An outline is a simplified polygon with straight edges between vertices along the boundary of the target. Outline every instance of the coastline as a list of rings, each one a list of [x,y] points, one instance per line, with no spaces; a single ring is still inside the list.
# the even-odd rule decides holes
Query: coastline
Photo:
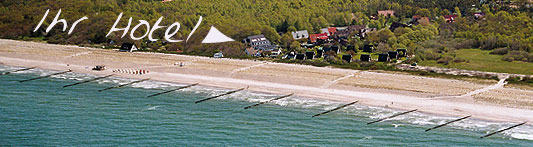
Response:
[[[477,119],[493,121],[514,122],[533,121],[533,110],[520,108],[510,108],[503,105],[478,101],[471,96],[437,99],[428,98],[434,96],[440,96],[467,95],[471,92],[491,86],[458,80],[431,78],[418,76],[381,73],[343,69],[337,69],[265,62],[258,62],[249,60],[219,59],[181,55],[174,55],[155,53],[124,53],[108,50],[17,41],[7,40],[0,40],[0,63],[10,66],[34,67],[51,70],[64,70],[71,69],[75,72],[99,75],[106,75],[113,74],[120,77],[139,79],[149,78],[156,81],[191,84],[197,82],[201,85],[234,89],[250,86],[249,90],[254,91],[281,94],[295,93],[296,96],[345,102],[359,100],[361,104],[370,106],[387,107],[392,109],[403,110],[417,109],[423,113],[448,116],[458,116],[470,115]],[[111,72],[115,69],[148,69],[150,73],[143,75],[136,75]],[[108,70],[99,72],[90,70],[96,65],[106,65]],[[173,64],[180,62],[185,64],[184,68]],[[419,81],[422,85],[414,85]],[[391,81],[381,81],[387,78]],[[411,85],[410,81],[416,83]]]

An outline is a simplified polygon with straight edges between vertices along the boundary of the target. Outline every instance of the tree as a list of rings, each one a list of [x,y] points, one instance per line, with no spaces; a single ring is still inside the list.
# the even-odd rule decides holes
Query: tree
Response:
[[[279,43],[280,42],[280,38],[281,38],[279,34],[275,31],[275,29],[269,26],[264,26],[261,31],[263,35],[265,35],[266,38],[275,43]]]
[[[415,14],[418,15],[422,16],[423,17],[430,17],[431,16],[431,12],[427,9],[420,9],[416,11]]]
[[[459,7],[455,7],[454,11],[455,9],[455,14],[459,17],[463,16],[462,15],[461,11]]]

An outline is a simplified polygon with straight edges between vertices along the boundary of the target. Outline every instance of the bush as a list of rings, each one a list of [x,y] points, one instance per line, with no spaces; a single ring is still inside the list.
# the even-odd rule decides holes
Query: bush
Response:
[[[456,63],[466,62],[468,61],[462,58],[458,57],[454,59],[453,62]]]
[[[425,50],[423,53],[423,58],[426,60],[435,60],[439,59],[440,55],[439,54],[434,52],[431,50]]]
[[[468,39],[468,40],[461,41],[456,43],[454,46],[455,49],[465,49],[478,48],[479,46],[479,45],[478,41],[472,39]]]
[[[491,54],[504,55],[508,53],[509,51],[509,49],[507,48],[499,48],[495,49],[489,53]]]
[[[446,65],[450,64],[448,63],[453,60],[453,58],[449,56],[444,56],[446,57],[440,58],[437,62],[437,63]]]
[[[502,58],[502,60],[510,62],[515,61],[533,62],[533,55],[528,53],[529,52],[521,51],[510,51],[509,53]]]

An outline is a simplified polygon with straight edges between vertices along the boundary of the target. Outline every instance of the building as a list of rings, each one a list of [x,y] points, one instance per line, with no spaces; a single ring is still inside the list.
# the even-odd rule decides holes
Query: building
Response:
[[[450,22],[450,23],[455,21],[455,19],[459,16],[455,15],[444,15],[443,17],[445,18],[446,22]]]
[[[481,12],[475,12],[474,14],[474,18],[477,19],[479,19],[485,16],[485,13]]]
[[[335,34],[335,38],[340,39],[348,39],[350,34],[354,33],[359,34],[367,27],[363,25],[353,25],[351,26],[345,27],[343,28],[337,27],[337,30]]]
[[[265,36],[261,34],[261,35],[250,36],[243,40],[243,43],[245,43],[249,45],[250,47],[254,47],[255,48],[256,46],[265,45],[271,45],[271,43]]]
[[[382,11],[378,11],[378,16],[383,16],[388,17],[395,16],[395,11],[393,10],[380,10]]]
[[[315,52],[313,51],[307,51],[305,54],[307,60],[313,60],[315,56]]]
[[[371,61],[371,55],[369,54],[361,54],[360,59],[360,60],[364,62],[368,62]]]
[[[248,48],[244,50],[247,55],[254,56],[266,56],[275,57],[281,54],[281,49],[278,45],[274,45],[263,35],[256,35],[254,36],[250,36],[243,40],[244,43],[248,44],[251,48],[255,50],[255,52]]]
[[[396,51],[389,51],[388,54],[390,59],[397,59],[398,57],[398,52]]]
[[[328,34],[326,33],[321,33],[319,34],[313,34],[309,35],[309,40],[311,43],[315,43],[320,40],[327,40],[328,38]]]
[[[342,60],[347,62],[348,63],[352,62],[352,57],[353,59],[352,55],[348,54],[346,54],[342,56]]]
[[[118,50],[121,52],[132,52],[138,50],[138,48],[132,43],[123,43],[120,49]]]
[[[291,32],[293,37],[293,39],[297,40],[307,38],[309,38],[309,34],[307,30],[300,30],[302,31]]]
[[[364,45],[363,49],[363,53],[364,52],[372,53],[374,50],[374,46],[372,45]]]
[[[378,58],[378,62],[388,62],[390,58],[389,59],[389,54],[385,53],[381,53],[383,54],[379,54]]]
[[[327,36],[331,36],[335,35],[336,31],[337,33],[337,28],[335,27],[331,27],[327,28],[323,28],[321,29],[321,33],[327,33]]]

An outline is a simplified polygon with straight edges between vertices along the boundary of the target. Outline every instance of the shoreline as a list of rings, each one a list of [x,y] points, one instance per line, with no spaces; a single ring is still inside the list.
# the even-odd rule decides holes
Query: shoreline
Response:
[[[158,53],[123,53],[100,49],[56,45],[28,42],[5,40],[0,40],[0,48],[4,48],[4,44],[10,44],[5,47],[25,48],[23,46],[30,46],[28,50],[10,52],[5,49],[0,50],[0,63],[9,66],[31,67],[37,65],[37,68],[51,70],[63,70],[72,69],[72,72],[99,75],[105,75],[114,74],[119,77],[138,79],[150,78],[154,81],[189,84],[196,83],[207,86],[235,89],[250,86],[249,91],[263,92],[282,95],[292,93],[299,97],[347,102],[359,100],[362,105],[381,107],[397,110],[405,110],[418,109],[418,112],[435,115],[459,117],[469,115],[476,119],[503,122],[521,122],[526,121],[533,122],[533,110],[512,108],[485,102],[477,102],[471,97],[461,98],[430,99],[426,97],[437,94],[432,92],[449,91],[453,92],[457,91],[460,95],[487,87],[492,85],[479,85],[472,84],[474,88],[465,92],[461,86],[464,81],[414,76],[406,77],[426,82],[430,85],[435,82],[441,82],[454,88],[424,86],[430,88],[421,90],[426,92],[414,92],[407,90],[392,90],[373,88],[364,88],[348,85],[354,83],[361,82],[359,76],[368,76],[371,81],[373,76],[384,76],[393,78],[406,75],[388,74],[354,70],[319,67],[313,67],[305,65],[295,65],[235,59],[218,59],[181,55],[173,55]],[[134,75],[110,72],[114,69],[123,69],[125,68],[144,69],[150,70],[150,74],[142,75]],[[96,65],[106,65],[109,69],[101,72],[89,70]],[[185,63],[185,68],[179,68],[167,62],[167,58],[172,61]],[[100,59],[92,56],[102,55]],[[122,58],[115,61],[113,57]],[[296,77],[292,74],[303,74]],[[444,93],[450,95],[455,95],[455,93]],[[304,75],[307,71],[311,75]],[[451,85],[447,83],[454,83],[458,85]],[[416,86],[411,89],[418,90]],[[134,59],[141,59],[141,62]],[[217,65],[226,62],[230,63]],[[65,49],[56,49],[56,47]]]

